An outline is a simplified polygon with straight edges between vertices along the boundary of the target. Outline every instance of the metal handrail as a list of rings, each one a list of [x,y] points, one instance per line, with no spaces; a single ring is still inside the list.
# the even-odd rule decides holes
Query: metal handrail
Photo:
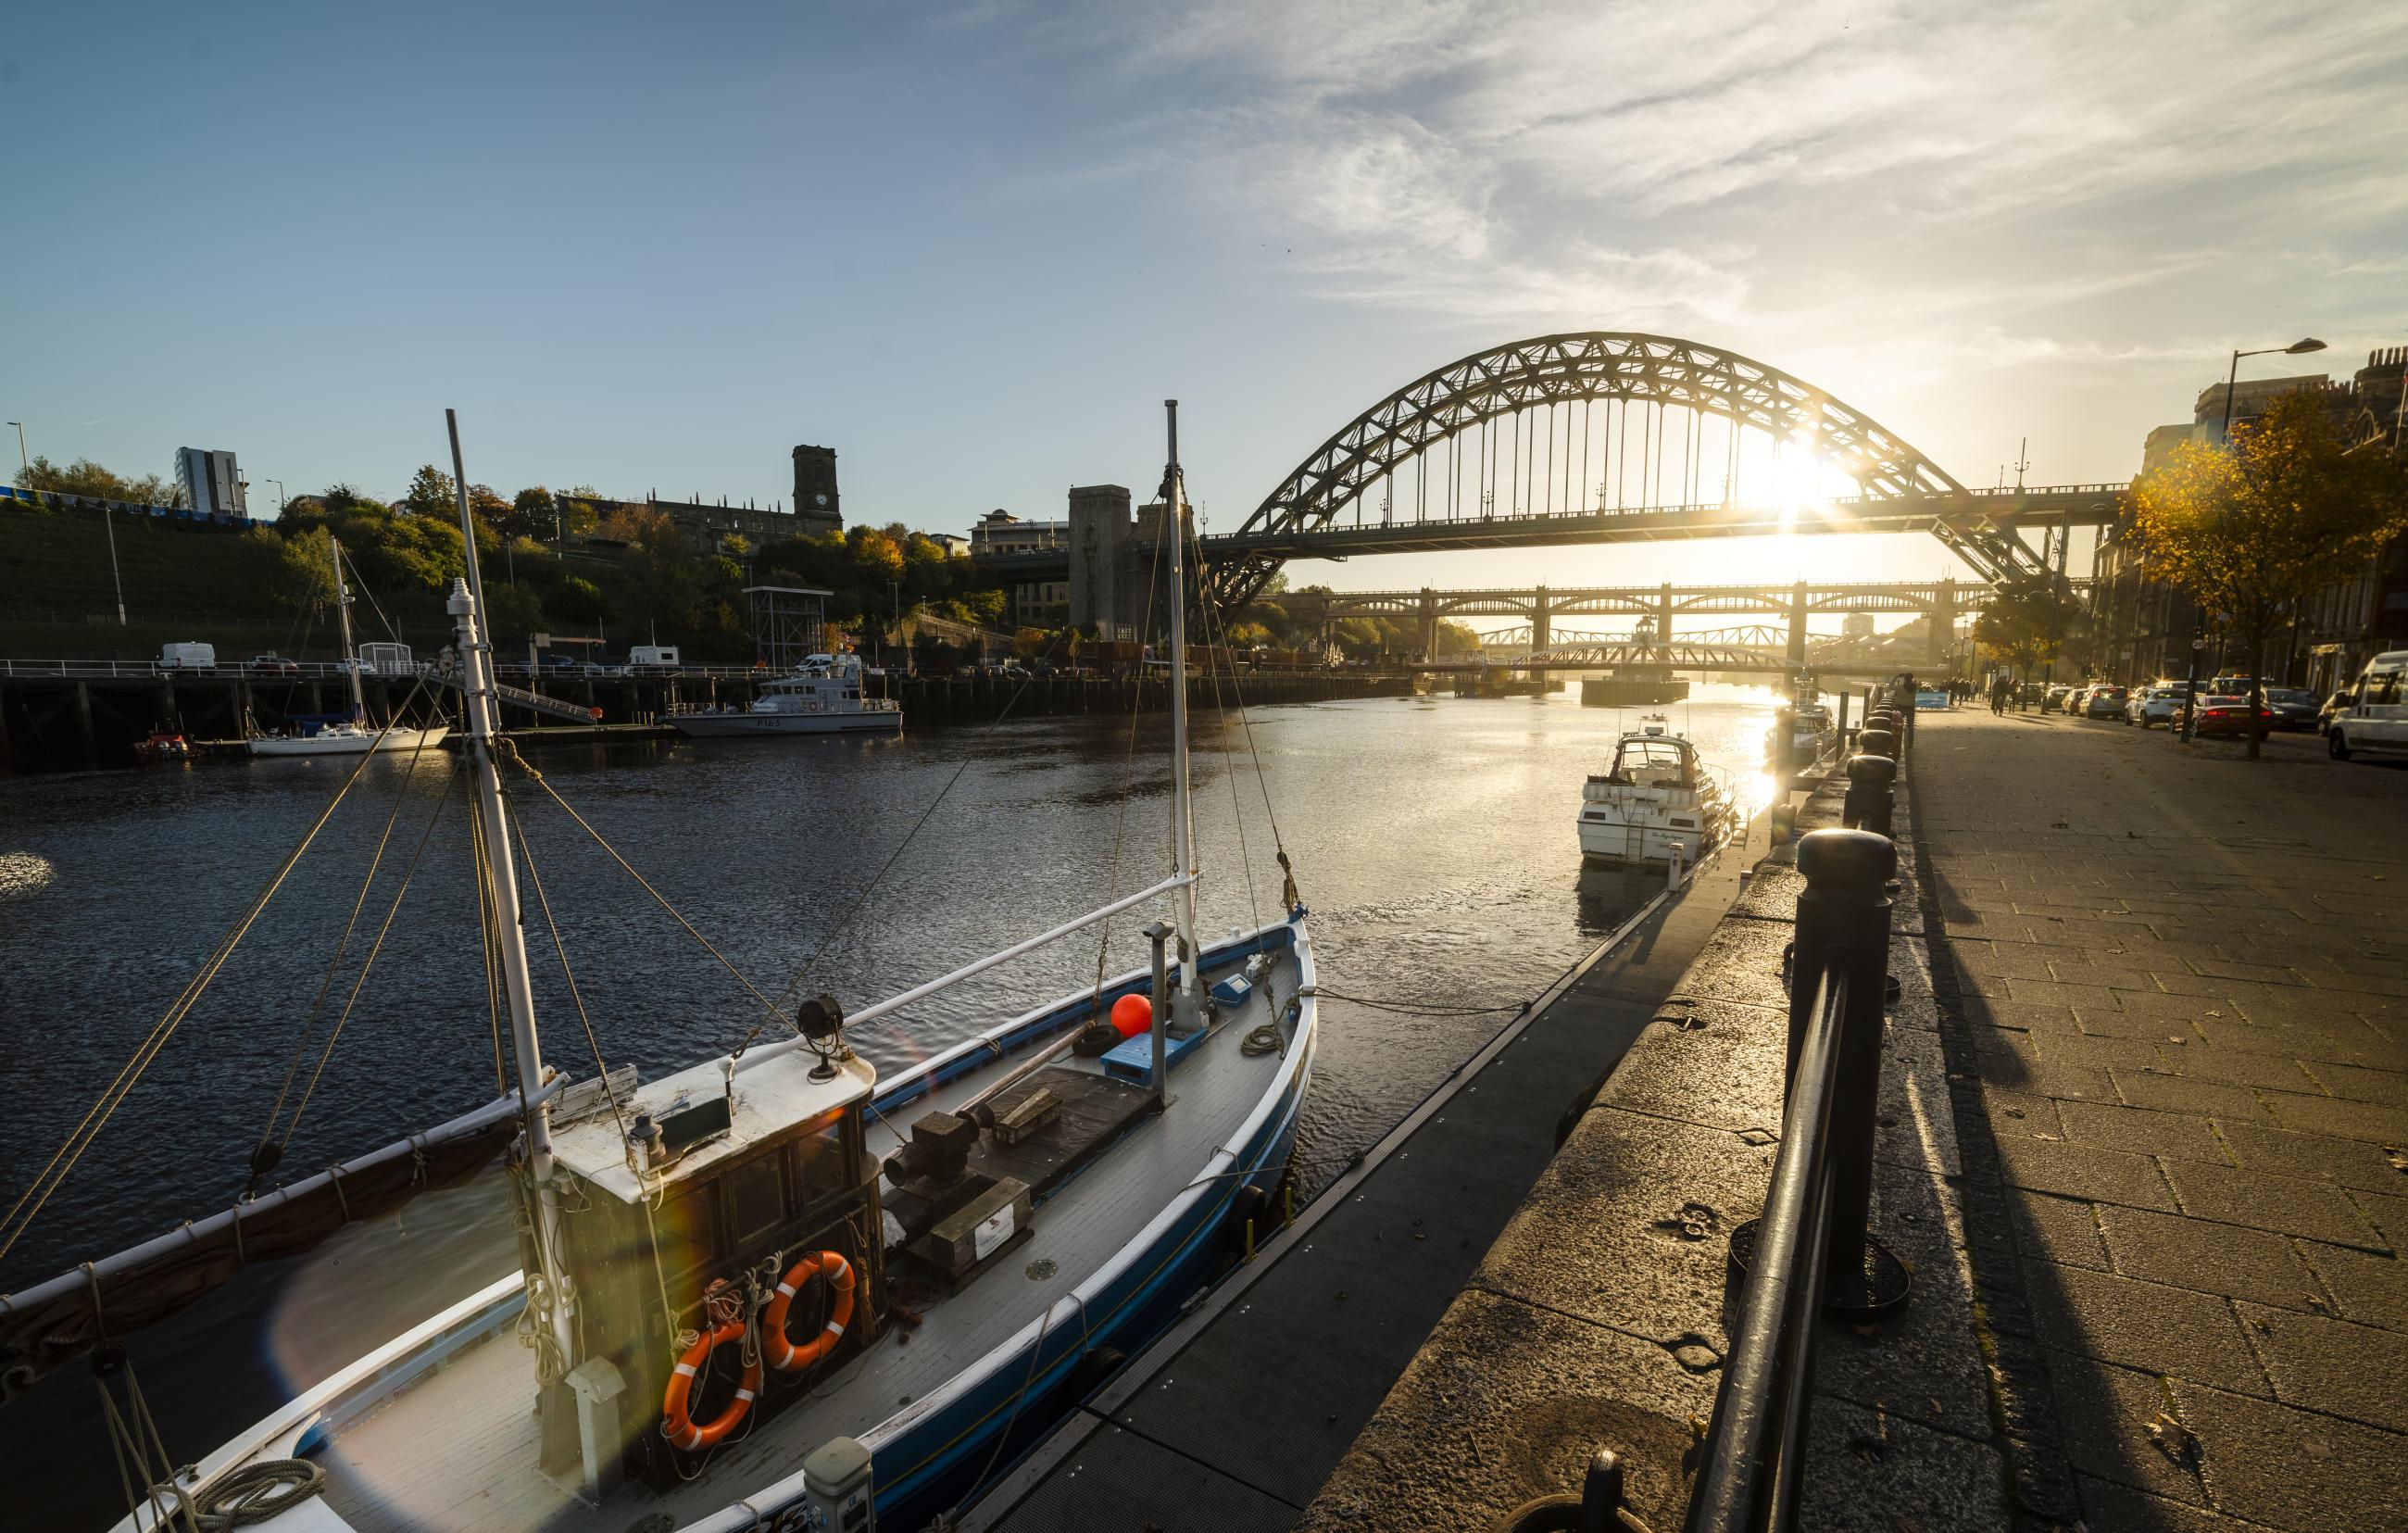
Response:
[[[1906,1302],[1907,1270],[1869,1234],[1874,1125],[1878,1097],[1890,923],[1886,882],[1896,869],[1896,846],[1870,829],[1812,831],[1799,842],[1798,866],[1809,885],[1799,897],[1793,956],[1785,1096],[1778,1153],[1762,1214],[1732,1234],[1732,1263],[1743,1271],[1730,1344],[1685,1521],[1684,1533],[1786,1533],[1797,1526],[1805,1469],[1816,1339],[1823,1318],[1877,1319]]]
[[[1688,1533],[1791,1526],[1794,1521],[1807,1412],[1804,1408],[1826,1275],[1831,1181],[1828,1127],[1837,1082],[1847,976],[1826,967],[1819,980],[1810,1024],[1784,1115],[1782,1141],[1759,1227],[1763,1234],[1741,1297],[1739,1325],[1717,1396],[1684,1527]],[[1778,1451],[1767,1451],[1777,1432]]]

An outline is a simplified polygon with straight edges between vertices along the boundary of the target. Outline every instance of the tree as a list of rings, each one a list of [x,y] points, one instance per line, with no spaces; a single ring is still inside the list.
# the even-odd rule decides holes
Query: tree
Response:
[[[584,578],[571,576],[546,593],[542,599],[542,612],[560,623],[576,625],[599,624],[609,614],[609,609],[598,587]]]
[[[449,517],[456,515],[456,501],[453,480],[432,465],[423,465],[415,474],[407,492],[394,503],[397,508],[423,517]]]
[[[1995,588],[1990,603],[1975,620],[1971,633],[1977,644],[2012,663],[2028,680],[2034,667],[2057,656],[2078,630],[2083,615],[2080,607],[2059,589],[2052,575],[2034,574],[2003,580]]]
[[[498,537],[508,537],[517,530],[514,524],[515,510],[512,503],[504,499],[489,486],[472,483],[468,492],[470,510],[480,523],[494,532]]]
[[[2408,529],[2408,505],[2396,455],[2374,446],[2354,451],[2320,394],[2302,391],[2277,396],[2257,421],[2235,426],[2229,447],[2190,440],[2178,446],[2169,460],[2133,483],[2132,531],[2150,572],[2187,590],[2203,609],[2218,613],[2251,658],[2249,756],[2262,754],[2261,680],[2269,640],[2299,605],[2322,588],[2359,576],[2386,543]]]
[[[299,612],[322,608],[330,612],[334,596],[333,536],[323,524],[303,529],[280,540],[280,564],[275,580],[276,594],[284,604]]]
[[[1441,656],[1455,654],[1478,653],[1482,643],[1478,632],[1461,623],[1448,620],[1439,623],[1437,633],[1437,654]]]
[[[46,458],[36,455],[13,477],[17,487],[26,490],[154,506],[181,507],[185,502],[181,487],[155,474],[136,478],[122,477],[84,457],[64,467],[52,464]]]
[[[1269,628],[1259,623],[1241,623],[1230,628],[1226,637],[1229,647],[1240,651],[1271,647],[1275,638]]]
[[[512,516],[509,530],[515,536],[549,539],[557,534],[557,513],[554,499],[551,492],[542,486],[532,486],[520,490],[512,499]]]

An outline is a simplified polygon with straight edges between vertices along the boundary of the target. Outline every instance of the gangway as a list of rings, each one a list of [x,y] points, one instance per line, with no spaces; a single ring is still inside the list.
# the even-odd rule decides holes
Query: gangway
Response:
[[[495,681],[491,686],[496,700],[529,710],[584,724],[598,722],[603,716],[603,709],[566,702]],[[454,677],[440,678],[443,684],[456,691],[462,690],[460,679]]]

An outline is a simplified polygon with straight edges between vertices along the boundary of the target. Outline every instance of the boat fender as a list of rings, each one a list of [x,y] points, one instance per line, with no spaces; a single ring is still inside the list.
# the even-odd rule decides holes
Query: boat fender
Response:
[[[733,1399],[717,1419],[699,1426],[692,1422],[689,1411],[694,1382],[712,1351],[721,1344],[741,1344],[746,1328],[741,1321],[725,1321],[699,1337],[676,1364],[665,1395],[661,1431],[676,1447],[691,1451],[711,1446],[725,1440],[747,1414],[762,1384],[762,1368],[757,1360],[748,1365]]]
[[[828,1250],[806,1254],[785,1273],[762,1318],[762,1352],[770,1366],[781,1371],[793,1371],[814,1365],[827,1355],[840,1340],[853,1313],[855,1283],[852,1267],[841,1254]],[[790,1342],[785,1328],[791,1303],[803,1286],[820,1275],[826,1277],[832,1299],[828,1322],[810,1341],[798,1347]]]
[[[1226,1245],[1234,1253],[1247,1249],[1250,1225],[1258,1239],[1268,1222],[1266,1216],[1270,1204],[1268,1195],[1260,1187],[1245,1184],[1236,1193],[1225,1229]]]
[[[1104,1384],[1126,1361],[1126,1354],[1117,1348],[1100,1347],[1087,1350],[1082,1354],[1068,1381],[1073,1398],[1084,1400]]]

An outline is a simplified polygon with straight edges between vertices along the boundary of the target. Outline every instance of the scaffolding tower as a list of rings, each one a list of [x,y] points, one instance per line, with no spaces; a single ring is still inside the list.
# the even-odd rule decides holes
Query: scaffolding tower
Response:
[[[745,587],[744,592],[751,599],[751,626],[756,648],[756,662],[775,671],[795,670],[808,655],[825,652],[824,646],[827,590],[770,586]]]

